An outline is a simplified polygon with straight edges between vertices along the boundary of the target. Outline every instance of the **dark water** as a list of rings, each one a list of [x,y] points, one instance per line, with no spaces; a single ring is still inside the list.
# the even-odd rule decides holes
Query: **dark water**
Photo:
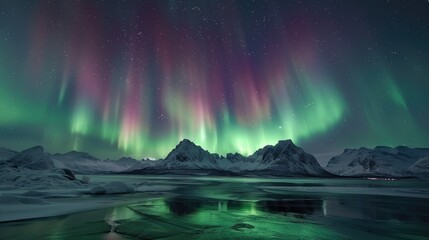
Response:
[[[120,180],[132,183],[141,182],[148,184],[178,187],[171,191],[146,194],[133,204],[57,217],[27,221],[21,221],[0,224],[0,239],[429,239],[429,198],[368,194],[363,190],[368,189],[371,193],[382,192],[393,189],[398,192],[407,192],[411,189],[418,190],[427,190],[429,186],[427,181],[408,180],[394,181],[375,181],[351,179],[287,179],[183,177],[97,176],[95,181]],[[294,191],[293,188],[307,188],[315,191]],[[123,198],[135,198],[140,195],[122,195]],[[325,189],[338,188],[348,191],[333,191]],[[349,189],[360,189],[351,195]]]

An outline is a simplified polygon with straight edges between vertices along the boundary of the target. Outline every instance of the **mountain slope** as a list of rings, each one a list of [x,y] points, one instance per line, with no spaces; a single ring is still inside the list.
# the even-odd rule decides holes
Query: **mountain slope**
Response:
[[[249,170],[253,169],[251,159],[244,156],[238,153],[228,153],[225,157],[221,157],[216,159],[216,163],[219,169],[221,169],[225,171],[236,173],[242,172],[244,170]]]
[[[101,160],[86,153],[73,151],[65,154],[51,154],[44,152],[43,148],[38,146],[16,153],[9,150],[0,149],[0,156],[6,156],[8,160],[3,160],[0,165],[5,168],[24,168],[33,170],[68,169],[80,173],[116,173],[120,172],[149,173],[207,174],[258,175],[295,176],[331,176],[331,174],[342,176],[364,177],[368,176],[381,177],[391,176],[396,177],[429,177],[429,148],[410,148],[402,146],[393,148],[387,147],[347,149],[340,155],[332,158],[328,163],[325,171],[319,164],[315,158],[296,145],[290,140],[279,141],[275,146],[269,145],[258,150],[253,154],[247,157],[237,153],[233,154],[228,154],[224,157],[211,153],[187,139],[183,139],[164,159],[155,161],[145,160],[138,161],[134,159],[125,157],[117,160]]]
[[[256,152],[249,157],[253,163],[253,167],[252,171],[263,171],[268,172],[274,175],[290,176],[297,175],[322,176],[328,176],[329,174],[323,169],[312,155],[305,152],[302,148],[298,147],[290,140],[279,141],[275,146],[268,145],[256,151]]]
[[[168,154],[166,158],[157,162],[156,167],[158,169],[185,169],[189,170],[206,169],[219,169],[216,163],[216,159],[219,157],[215,154],[212,154],[200,147],[196,145],[188,139],[184,139]]]
[[[377,147],[373,149],[364,148],[354,149],[346,149],[342,154],[331,159],[325,168],[330,172],[342,176],[387,176],[402,177],[408,169],[420,159],[429,155],[429,149],[421,148],[411,148],[400,146],[394,148],[381,146],[383,147]]]
[[[5,161],[4,163],[6,167],[10,167],[17,168],[17,167],[30,169],[33,170],[46,170],[55,168],[53,161],[50,155],[44,151],[43,147],[37,146],[22,151],[16,154],[12,157]]]
[[[73,172],[68,169],[60,169],[55,167],[52,157],[49,153],[46,153],[42,147],[36,146],[17,153],[12,157],[0,164],[0,185],[7,185],[20,188],[23,187],[29,187],[33,189],[43,189],[64,188],[79,187],[83,183],[77,180]]]
[[[416,161],[413,165],[409,167],[405,173],[406,176],[410,176],[425,177],[425,178],[429,177],[429,156],[420,159]]]
[[[184,139],[171,151],[165,159],[156,161],[154,167],[145,168],[144,172],[150,172],[151,169],[161,171],[181,173],[197,173],[232,174],[257,174],[287,176],[329,176],[329,174],[320,166],[315,158],[311,155],[306,153],[300,148],[294,145],[291,140],[280,141],[274,146],[267,146],[257,151],[252,155],[248,157],[243,156],[237,153],[233,154],[227,154],[226,157],[220,157],[216,154],[213,154],[196,145],[188,139]]]
[[[76,172],[83,173],[104,173],[121,172],[126,171],[138,163],[138,161],[134,159],[130,158],[122,158],[118,160],[101,160],[87,153],[74,151],[63,154],[54,154],[53,159],[55,166],[59,168],[66,168]]]
[[[0,161],[6,160],[14,156],[18,152],[4,148],[1,148],[0,146]]]

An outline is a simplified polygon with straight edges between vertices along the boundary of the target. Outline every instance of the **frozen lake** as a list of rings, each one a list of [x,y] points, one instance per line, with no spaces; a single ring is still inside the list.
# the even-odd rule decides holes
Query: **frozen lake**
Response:
[[[128,183],[144,183],[148,192],[109,196],[81,196],[71,200],[75,202],[94,198],[98,201],[115,198],[123,199],[126,204],[54,217],[0,223],[0,239],[168,239],[429,239],[429,181],[418,180],[377,181],[362,179],[272,178],[213,177],[109,175],[90,176],[92,182],[124,181]]]

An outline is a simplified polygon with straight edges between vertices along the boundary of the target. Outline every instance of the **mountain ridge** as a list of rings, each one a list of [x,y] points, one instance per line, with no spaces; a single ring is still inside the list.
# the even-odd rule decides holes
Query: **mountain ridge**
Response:
[[[326,167],[327,171],[335,175],[353,177],[381,177],[385,176],[390,177],[402,177],[413,176],[411,172],[420,172],[418,168],[425,164],[414,166],[415,170],[408,171],[413,165],[421,159],[429,156],[429,148],[411,148],[404,146],[391,147],[383,146],[376,146],[378,147],[370,148],[345,149],[343,153],[330,159]]]
[[[19,152],[2,148],[0,149],[4,156],[1,160],[1,165],[10,167],[21,166],[31,169],[44,169],[51,168],[68,169],[80,173],[124,173],[165,174],[169,173],[180,174],[206,174],[229,175],[264,175],[287,176],[312,176],[325,177],[334,175],[344,177],[429,177],[429,148],[411,148],[404,146],[391,147],[383,146],[377,146],[373,148],[345,148],[343,152],[329,160],[326,169],[322,167],[313,155],[307,153],[301,148],[295,145],[292,140],[281,140],[273,145],[267,145],[257,150],[249,156],[244,156],[239,153],[228,153],[224,156],[215,153],[211,153],[188,139],[182,139],[169,153],[165,158],[158,160],[143,159],[139,160],[129,157],[123,157],[116,160],[99,159],[85,152],[73,151],[62,153],[51,154],[44,151],[43,147],[39,146],[32,147]]]
[[[164,173],[175,173],[179,174],[194,171],[203,174],[225,174],[229,175],[246,174],[258,174],[263,172],[265,175],[294,176],[300,175],[305,176],[330,176],[330,174],[323,169],[312,155],[304,152],[304,150],[293,144],[292,140],[281,140],[275,145],[268,145],[255,151],[255,153],[247,157],[237,153],[229,153],[225,156],[221,156],[215,153],[211,153],[187,139],[184,139],[163,159],[156,162],[156,165],[141,171],[137,170],[132,171],[136,173],[142,172],[147,173],[151,171],[161,171]]]

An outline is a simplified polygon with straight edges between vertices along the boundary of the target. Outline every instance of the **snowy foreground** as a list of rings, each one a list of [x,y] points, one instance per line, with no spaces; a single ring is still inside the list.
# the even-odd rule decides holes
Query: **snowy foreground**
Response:
[[[144,181],[138,181],[131,183],[125,183],[121,181],[101,181],[92,183],[87,180],[85,176],[78,176],[74,179],[70,179],[64,174],[63,170],[41,170],[19,169],[6,168],[0,170],[0,176],[2,176],[0,183],[0,222],[63,215],[100,208],[104,208],[131,203],[133,198],[125,199],[118,197],[121,194],[136,194],[144,192],[163,191],[167,191],[173,189],[173,187],[153,185]],[[86,181],[79,180],[84,178]]]
[[[194,185],[202,185],[209,180],[233,182],[257,183],[256,189],[267,193],[296,192],[306,193],[363,195],[407,197],[425,199],[429,198],[429,188],[425,187],[404,188],[393,185],[376,188],[372,186],[316,186],[307,184],[295,186],[276,186],[280,183],[294,181],[293,179],[271,178],[247,178],[225,177],[190,177],[178,176],[150,177],[131,175],[105,175],[77,176],[73,179],[65,176],[63,170],[20,170],[7,168],[0,170],[1,177],[0,188],[0,222],[45,217],[65,215],[89,210],[107,208],[122,205],[130,204],[165,193],[174,191],[180,188],[185,191]],[[377,184],[384,181],[355,180],[348,181],[364,181],[370,183]],[[159,179],[173,179],[157,184]],[[193,184],[183,186],[184,182]],[[316,178],[309,181],[318,182]],[[223,194],[220,188],[218,194]],[[325,180],[329,182],[338,180]]]

